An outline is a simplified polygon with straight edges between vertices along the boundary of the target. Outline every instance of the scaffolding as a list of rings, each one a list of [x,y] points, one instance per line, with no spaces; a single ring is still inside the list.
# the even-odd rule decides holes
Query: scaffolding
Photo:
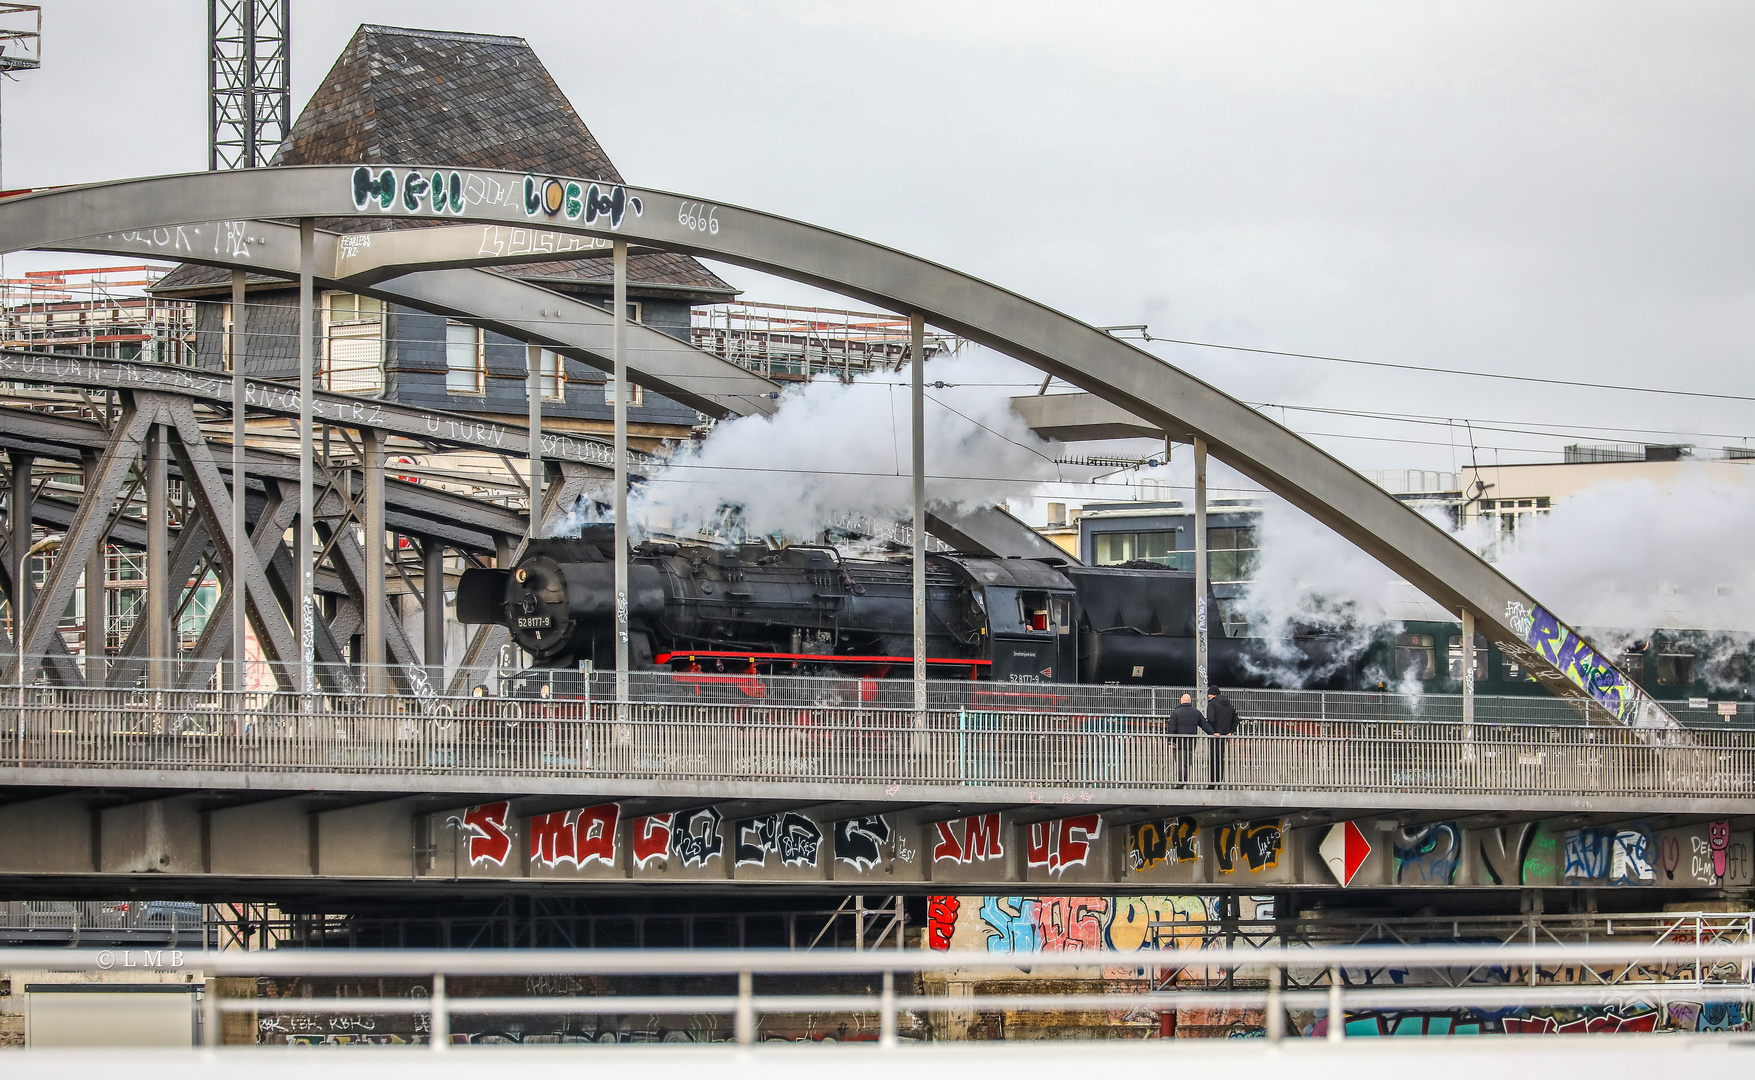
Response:
[[[30,271],[18,278],[0,278],[0,347],[39,350],[70,355],[188,365],[195,364],[195,306],[189,302],[163,299],[137,291],[152,285],[168,267],[138,264],[125,266]]]

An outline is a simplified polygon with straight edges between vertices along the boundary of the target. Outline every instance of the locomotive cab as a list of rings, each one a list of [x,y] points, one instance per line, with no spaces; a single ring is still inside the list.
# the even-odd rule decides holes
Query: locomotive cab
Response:
[[[990,678],[995,682],[1026,683],[1074,682],[1077,677],[1076,594],[1071,583],[1054,563],[1040,560],[958,558],[978,605],[986,612]]]

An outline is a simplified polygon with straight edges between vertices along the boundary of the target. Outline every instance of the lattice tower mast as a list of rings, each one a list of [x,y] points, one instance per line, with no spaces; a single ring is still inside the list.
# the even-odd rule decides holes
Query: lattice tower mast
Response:
[[[12,72],[37,69],[40,65],[41,22],[42,18],[40,5],[0,3],[0,86],[4,85],[5,77]],[[4,184],[0,181],[0,190],[4,190]]]
[[[290,130],[290,0],[209,0],[209,170],[264,167]]]

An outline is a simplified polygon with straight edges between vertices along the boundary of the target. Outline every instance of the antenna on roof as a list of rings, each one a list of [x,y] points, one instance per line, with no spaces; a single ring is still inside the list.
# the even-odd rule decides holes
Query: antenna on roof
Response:
[[[209,0],[209,171],[264,167],[290,130],[290,0]]]

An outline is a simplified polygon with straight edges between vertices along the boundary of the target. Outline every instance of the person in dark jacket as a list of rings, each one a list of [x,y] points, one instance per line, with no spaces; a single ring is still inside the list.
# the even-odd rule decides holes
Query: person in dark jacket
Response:
[[[1207,720],[1192,703],[1191,695],[1185,693],[1176,707],[1171,713],[1167,721],[1167,730],[1174,740],[1177,755],[1179,783],[1186,783],[1189,763],[1195,754],[1195,738],[1203,731],[1211,736],[1214,730]]]
[[[1228,696],[1215,689],[1208,693],[1208,714],[1211,733],[1216,737],[1209,743],[1210,759],[1210,778],[1214,784],[1222,783],[1224,779],[1226,748],[1224,737],[1232,735],[1236,732],[1239,718]]]

